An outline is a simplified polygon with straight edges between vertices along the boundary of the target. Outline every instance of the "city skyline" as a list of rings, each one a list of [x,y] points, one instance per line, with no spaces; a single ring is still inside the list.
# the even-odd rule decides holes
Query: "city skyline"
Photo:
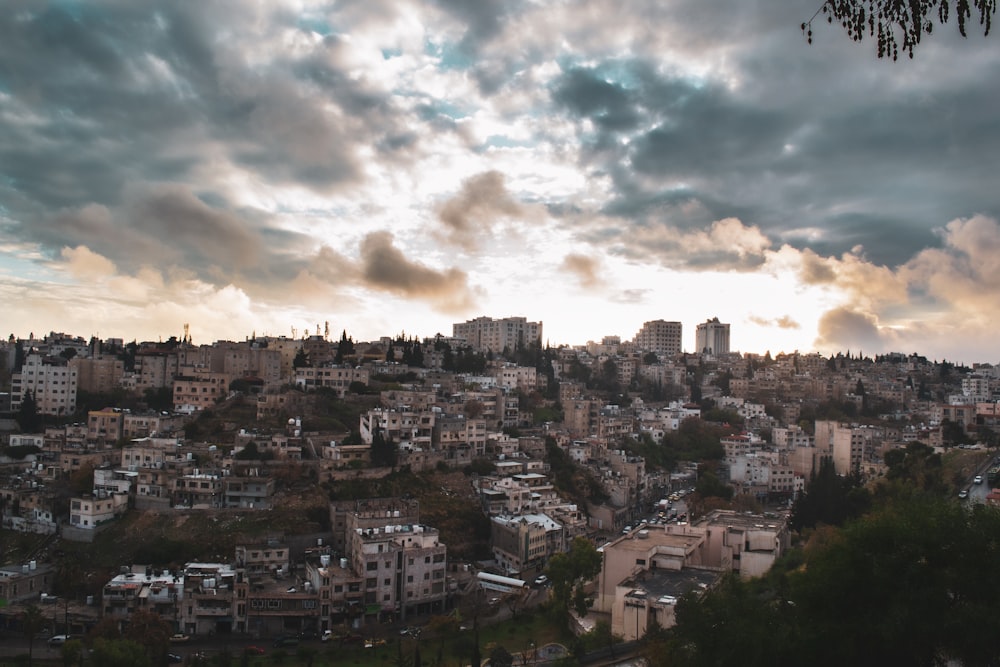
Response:
[[[765,8],[732,1],[710,7],[692,0],[647,4],[412,1],[247,3],[236,0],[180,6],[137,3],[18,0],[0,19],[0,290],[7,332],[21,338],[51,331],[142,340],[180,335],[186,323],[198,343],[329,328],[364,341],[398,333],[429,338],[475,316],[520,317],[544,324],[543,343],[578,345],[610,335],[629,341],[647,320],[681,321],[686,351],[694,351],[695,326],[713,317],[731,325],[733,352],[908,353],[963,363],[996,361],[995,322],[1000,321],[1000,211],[992,169],[1000,152],[1000,49],[973,29],[964,40],[952,23],[927,36],[912,60],[878,60],[873,41],[854,42],[837,25],[815,25],[810,45],[799,28],[818,8],[805,0]]]

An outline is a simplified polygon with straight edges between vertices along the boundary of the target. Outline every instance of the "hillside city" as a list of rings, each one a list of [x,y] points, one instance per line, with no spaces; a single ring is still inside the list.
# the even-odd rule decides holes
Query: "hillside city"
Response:
[[[155,342],[86,338],[63,333],[0,342],[0,479],[3,561],[0,571],[0,634],[40,656],[76,639],[82,657],[98,637],[143,637],[157,646],[148,663],[229,664],[231,650],[247,665],[281,651],[313,663],[325,645],[363,654],[389,642],[382,664],[413,664],[470,664],[503,650],[516,654],[512,664],[591,662],[565,638],[546,657],[534,646],[475,646],[453,663],[433,642],[418,643],[422,630],[459,635],[545,608],[562,609],[569,637],[606,636],[607,650],[642,658],[644,642],[682,623],[682,601],[768,577],[825,524],[838,525],[871,509],[895,481],[928,489],[959,509],[993,513],[1000,500],[996,451],[1000,429],[1000,366],[930,360],[917,354],[739,353],[730,350],[730,325],[713,318],[696,325],[693,352],[685,352],[681,322],[650,320],[628,341],[612,336],[582,345],[549,347],[541,324],[521,317],[481,317],[454,325],[451,334],[420,339],[402,334],[365,342],[326,330],[195,345],[188,332]],[[809,505],[824,479],[837,488],[839,519]],[[864,507],[849,511],[864,490]]]

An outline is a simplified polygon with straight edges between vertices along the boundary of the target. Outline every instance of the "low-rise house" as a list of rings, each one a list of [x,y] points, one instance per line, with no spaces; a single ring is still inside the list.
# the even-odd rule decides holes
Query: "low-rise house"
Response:
[[[52,566],[47,564],[38,564],[35,560],[21,565],[7,565],[0,567],[0,600],[4,600],[6,604],[37,601],[44,594],[50,593],[55,571]]]
[[[113,493],[109,494],[102,492],[96,496],[91,495],[71,498],[70,503],[69,523],[72,527],[88,530],[95,530],[104,524],[112,521],[126,512],[129,506],[129,493]]]
[[[106,583],[103,588],[101,602],[103,618],[113,618],[124,624],[132,613],[142,610],[154,613],[175,627],[180,614],[184,591],[183,576],[177,573],[153,568],[147,565],[134,565],[130,567],[123,566],[119,574]]]

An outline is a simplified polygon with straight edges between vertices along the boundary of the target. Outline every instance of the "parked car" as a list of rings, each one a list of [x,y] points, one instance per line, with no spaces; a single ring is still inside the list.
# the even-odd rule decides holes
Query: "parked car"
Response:
[[[958,496],[960,499],[964,499],[968,497],[968,491],[967,489],[963,489],[959,492]]]
[[[55,635],[51,637],[46,642],[51,645],[62,645],[71,639],[70,635],[59,634],[61,635]]]
[[[332,630],[326,629],[328,630],[324,630],[320,638],[322,642],[328,642],[332,640],[334,636]]]
[[[548,579],[546,575],[543,574],[538,576],[534,580],[534,584],[538,586],[544,586],[548,583]]]
[[[174,643],[187,643],[190,639],[189,635],[181,633],[176,633],[170,636],[169,642]]]

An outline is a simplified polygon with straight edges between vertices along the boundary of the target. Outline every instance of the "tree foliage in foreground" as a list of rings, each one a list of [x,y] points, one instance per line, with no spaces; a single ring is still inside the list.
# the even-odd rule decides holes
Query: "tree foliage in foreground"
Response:
[[[996,665],[1000,649],[1000,605],[1000,570],[994,566],[1000,556],[1000,511],[979,506],[971,510],[946,498],[916,495],[889,504],[839,529],[819,530],[801,555],[801,567],[776,566],[766,578],[744,581],[732,576],[702,597],[684,596],[677,605],[677,625],[669,631],[664,659],[652,661],[652,667],[732,664],[751,665],[867,665],[932,666],[954,660],[967,667]]]
[[[821,524],[838,526],[850,519],[856,518],[869,509],[871,502],[871,495],[864,487],[859,476],[853,475],[842,477],[837,474],[832,459],[827,456],[820,461],[819,470],[813,473],[804,490],[796,499],[790,517],[790,526],[792,530],[799,531]]]
[[[556,554],[550,559],[546,568],[546,573],[551,583],[552,589],[551,597],[553,609],[561,621],[567,620],[570,608],[581,616],[586,614],[592,602],[585,589],[585,585],[600,573],[603,560],[602,555],[587,538],[578,535],[572,542],[569,551]]]
[[[912,58],[914,50],[924,36],[931,34],[935,23],[943,25],[954,19],[962,36],[967,36],[967,26],[971,20],[978,21],[985,35],[989,35],[992,19],[997,7],[996,0],[826,0],[810,21],[802,24],[802,31],[806,34],[808,42],[812,43],[812,21],[822,13],[829,23],[839,22],[853,40],[859,42],[867,38],[876,40],[878,57],[896,60],[901,52]]]

